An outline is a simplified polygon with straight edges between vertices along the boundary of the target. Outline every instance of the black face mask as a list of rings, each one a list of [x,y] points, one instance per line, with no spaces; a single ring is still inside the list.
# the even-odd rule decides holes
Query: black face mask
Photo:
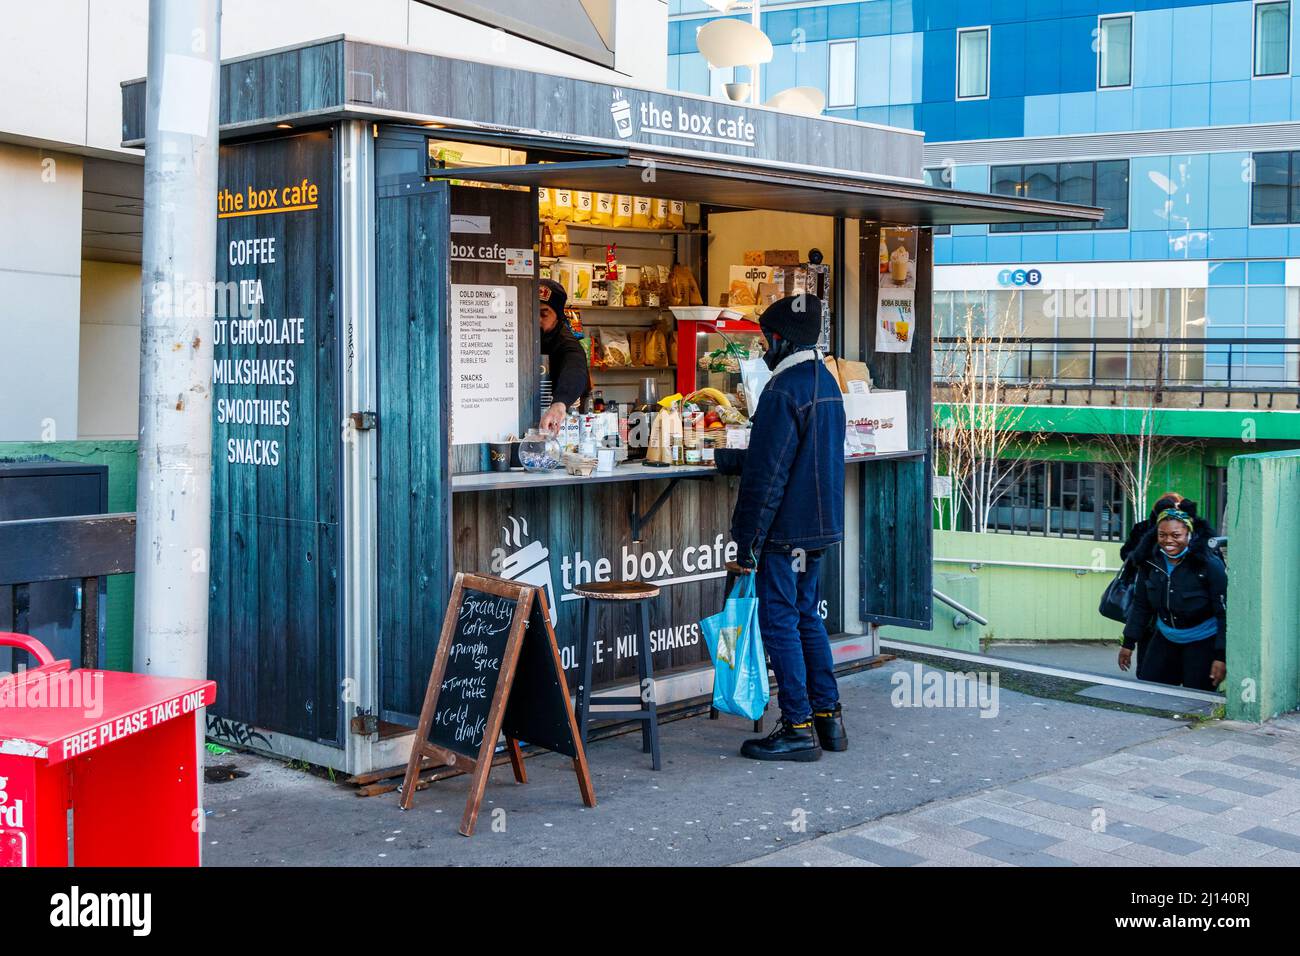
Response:
[[[779,363],[799,350],[793,343],[774,334],[764,332],[768,339],[769,345],[763,356],[763,361],[770,371],[774,371]]]

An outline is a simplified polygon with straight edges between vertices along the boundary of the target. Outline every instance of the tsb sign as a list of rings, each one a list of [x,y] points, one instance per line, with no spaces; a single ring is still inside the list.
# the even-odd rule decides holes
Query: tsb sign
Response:
[[[1037,269],[1003,269],[998,273],[997,280],[998,284],[1004,287],[1035,286],[1039,285],[1042,279],[1042,273]]]

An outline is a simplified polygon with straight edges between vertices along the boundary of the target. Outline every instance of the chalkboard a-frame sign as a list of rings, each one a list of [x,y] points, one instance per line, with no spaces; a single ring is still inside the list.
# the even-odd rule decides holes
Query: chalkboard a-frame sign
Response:
[[[584,805],[595,806],[595,798],[583,747],[570,701],[544,591],[492,576],[458,573],[455,580],[402,789],[401,809],[411,808],[424,755],[471,773],[470,791],[459,832],[472,836],[499,737],[503,733],[516,782],[527,783],[519,740],[571,757]]]

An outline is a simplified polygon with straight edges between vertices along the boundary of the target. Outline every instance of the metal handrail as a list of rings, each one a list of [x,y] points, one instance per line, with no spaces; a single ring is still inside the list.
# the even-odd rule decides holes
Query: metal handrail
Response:
[[[1027,367],[1000,370],[999,379],[1003,385],[1114,390],[1151,387],[1159,391],[1245,391],[1290,393],[1300,391],[1300,337],[1173,338],[1008,336],[997,340],[998,356],[981,353],[982,358],[1027,361]],[[936,353],[955,353],[989,339],[941,336],[934,338]],[[1087,371],[1072,375],[1057,371],[1054,360],[1061,354],[1078,357],[1087,352]],[[1281,355],[1281,361],[1251,366],[1251,377],[1245,375],[1245,362],[1262,351]],[[1123,361],[1123,369],[1108,375],[1101,362],[1109,356]],[[1188,359],[1198,359],[1201,368],[1187,372],[1169,371]],[[1131,367],[1134,359],[1154,364],[1154,375],[1143,374]],[[936,383],[941,385],[961,377],[935,368]],[[1036,374],[1035,352],[1040,363],[1054,366],[1045,374]],[[1205,374],[1222,368],[1223,376]],[[1276,370],[1265,377],[1257,377],[1264,370]]]
[[[936,589],[932,588],[932,596],[971,620],[983,626],[988,626],[988,620],[976,612],[964,606],[955,600]]]
[[[936,556],[932,559],[938,563],[965,564],[974,567],[984,566],[1013,567],[1052,570],[1068,570],[1077,573],[1117,573],[1121,568],[1084,566],[1033,562],[1009,561],[975,558],[953,558]]]

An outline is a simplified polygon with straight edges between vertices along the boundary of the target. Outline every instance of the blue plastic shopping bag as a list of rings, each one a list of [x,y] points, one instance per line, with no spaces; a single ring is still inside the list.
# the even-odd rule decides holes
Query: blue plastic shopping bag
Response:
[[[753,574],[740,576],[720,613],[703,620],[701,625],[706,643],[714,663],[715,676],[713,706],[720,711],[755,720],[762,715],[770,698],[767,663],[759,626],[758,607]]]

